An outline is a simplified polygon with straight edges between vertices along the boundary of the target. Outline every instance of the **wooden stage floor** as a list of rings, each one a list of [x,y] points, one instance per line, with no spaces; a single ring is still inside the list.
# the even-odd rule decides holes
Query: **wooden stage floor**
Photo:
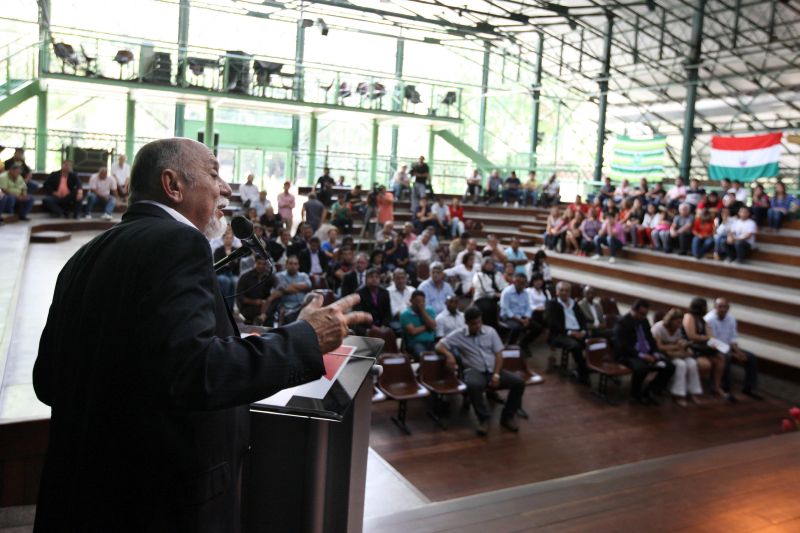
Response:
[[[800,433],[759,439],[611,468],[587,474],[453,500],[366,521],[364,531],[370,533],[457,531],[461,533],[526,531],[549,532],[658,532],[677,531],[737,533],[744,532],[793,532],[800,530]]]
[[[423,400],[409,403],[408,420],[412,435],[406,436],[391,422],[390,416],[396,412],[397,402],[388,401],[373,405],[370,446],[431,501],[440,501],[598,470],[625,464],[769,436],[780,432],[780,423],[790,405],[769,396],[765,401],[755,401],[739,394],[740,403],[733,405],[704,396],[704,405],[682,408],[665,399],[660,407],[643,407],[625,402],[615,406],[606,405],[590,395],[589,390],[549,373],[545,384],[526,387],[523,405],[530,416],[530,420],[520,420],[520,433],[512,434],[499,427],[500,405],[496,406],[489,436],[483,438],[476,436],[473,427],[473,413],[460,410],[461,398],[454,398],[449,430],[440,430],[424,412],[428,404]]]

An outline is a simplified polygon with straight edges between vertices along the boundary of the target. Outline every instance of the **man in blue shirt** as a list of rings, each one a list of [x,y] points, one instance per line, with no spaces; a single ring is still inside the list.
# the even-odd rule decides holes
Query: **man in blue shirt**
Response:
[[[276,291],[280,293],[279,308],[283,308],[284,314],[284,323],[288,323],[293,321],[299,312],[305,298],[305,293],[311,290],[311,282],[309,276],[303,272],[299,272],[299,261],[297,256],[292,255],[287,258],[286,265],[286,269],[277,274],[277,284]]]
[[[452,287],[445,280],[444,268],[441,262],[436,261],[431,264],[430,269],[431,273],[429,279],[421,283],[418,288],[425,294],[427,303],[434,311],[434,317],[443,311],[446,307],[446,298],[454,293]]]
[[[520,244],[518,238],[513,237],[511,241],[510,247],[505,250],[505,254],[508,262],[512,263],[515,267],[515,273],[525,274],[528,258],[524,251],[520,249]]]
[[[515,206],[518,207],[520,198],[521,186],[521,182],[517,176],[515,171],[512,171],[509,177],[505,181],[503,191],[504,207],[508,207],[509,201],[515,202]]]
[[[503,181],[498,172],[500,171],[494,170],[490,176],[487,184],[486,191],[486,201],[487,205],[491,203],[496,200],[499,200],[500,195]]]
[[[527,279],[524,273],[516,273],[514,277],[514,283],[503,290],[500,299],[500,318],[510,330],[509,343],[512,344],[521,339],[521,343],[527,344],[527,333],[532,325],[531,319],[533,311],[530,302],[529,295],[525,289],[527,284]]]
[[[425,293],[420,290],[416,290],[412,293],[410,306],[400,313],[400,322],[405,338],[405,342],[409,351],[415,360],[419,362],[422,352],[434,350],[435,342],[436,323],[434,310],[426,304]]]

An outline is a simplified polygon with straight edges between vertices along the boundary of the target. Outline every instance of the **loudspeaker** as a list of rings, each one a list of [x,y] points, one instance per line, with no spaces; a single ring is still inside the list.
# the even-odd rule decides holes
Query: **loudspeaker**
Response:
[[[212,150],[215,156],[217,155],[217,151],[219,146],[219,133],[215,132],[213,138],[213,146]],[[205,144],[204,139],[204,131],[197,131],[197,141],[201,143]]]
[[[81,173],[96,173],[100,167],[107,167],[111,153],[110,151],[97,149],[88,149],[73,147],[73,171]]]

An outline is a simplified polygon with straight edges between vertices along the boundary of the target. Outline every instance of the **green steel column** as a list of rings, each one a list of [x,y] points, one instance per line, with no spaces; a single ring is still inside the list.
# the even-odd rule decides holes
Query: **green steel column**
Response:
[[[395,77],[398,89],[395,91],[400,91],[399,87],[401,80],[403,71],[404,51],[404,39],[397,39],[396,50]],[[390,171],[395,172],[398,168],[397,154],[399,134],[399,126],[393,124],[392,128],[390,166]],[[397,112],[401,110],[403,94],[400,92],[396,92],[392,104],[392,110]]]
[[[691,40],[691,48],[685,64],[687,74],[686,89],[686,105],[684,119],[683,140],[680,164],[680,175],[685,179],[690,178],[691,162],[692,157],[691,151],[695,135],[694,123],[695,115],[695,107],[699,77],[699,70],[701,59],[701,48],[702,44],[705,0],[698,0],[693,16]]]
[[[534,84],[532,90],[533,101],[532,114],[529,165],[531,170],[535,170],[537,166],[537,156],[539,129],[540,103],[542,76],[542,67],[544,38],[544,34],[539,31],[538,38],[538,42]]]
[[[595,158],[594,181],[600,181],[602,177],[602,170],[604,157],[605,133],[605,129],[608,99],[608,81],[610,73],[611,50],[613,21],[613,16],[608,12],[606,13],[607,21],[606,30],[604,34],[604,47],[602,68],[598,82],[600,94],[599,97],[599,109],[596,152]]]
[[[372,188],[375,184],[377,179],[378,155],[378,148],[379,126],[377,119],[373,119],[372,124],[371,154],[370,178]]]
[[[38,65],[38,75],[41,79],[43,73],[49,71],[50,43],[50,34],[49,30],[50,20],[51,4],[50,0],[39,0],[38,20],[39,34],[39,44],[40,42]]]
[[[214,106],[213,108],[212,103],[209,99],[206,103],[205,125],[204,130],[204,144],[213,150],[214,148]]]
[[[433,173],[434,160],[435,140],[436,135],[434,127],[432,125],[429,130],[429,137],[427,162],[430,171],[431,177]],[[432,177],[431,182],[432,184]]]
[[[309,146],[308,166],[307,177],[309,185],[313,185],[316,174],[316,158],[317,144],[318,122],[316,114],[312,113],[310,117]]]
[[[297,21],[296,28],[295,69],[294,88],[293,92],[296,99],[303,100],[302,66],[304,57],[304,43],[305,29],[302,18]],[[297,116],[292,116],[292,146],[291,163],[289,167],[289,178],[292,183],[296,179],[300,138],[300,118]],[[313,179],[313,176],[309,175],[308,180]]]
[[[479,124],[478,151],[481,155],[485,155],[484,136],[485,138],[486,117],[488,100],[488,87],[491,52],[491,45],[489,41],[485,41],[484,46],[484,51],[482,71],[481,94],[480,107]]]
[[[126,124],[126,133],[125,154],[128,161],[133,161],[134,155],[135,123],[136,102],[131,91],[129,91],[127,95]]]
[[[184,87],[187,86],[186,74],[188,55],[189,23],[190,7],[189,0],[180,0],[179,7],[178,34],[178,68],[177,79],[180,85]],[[176,102],[175,109],[174,137],[185,137],[185,104]]]
[[[47,118],[48,110],[48,92],[46,86],[40,86],[37,98],[37,119],[36,134],[35,151],[36,155],[35,166],[37,170],[42,171],[46,170],[48,141],[48,122]]]

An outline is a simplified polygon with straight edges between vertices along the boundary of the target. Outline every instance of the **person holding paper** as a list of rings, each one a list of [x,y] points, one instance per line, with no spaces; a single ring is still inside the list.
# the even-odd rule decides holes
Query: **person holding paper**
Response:
[[[724,354],[726,361],[722,384],[723,389],[729,394],[729,400],[735,401],[731,386],[730,367],[734,361],[743,364],[745,371],[745,377],[742,390],[743,394],[757,400],[763,399],[756,391],[758,374],[757,359],[754,354],[741,348],[738,343],[738,332],[736,319],[730,312],[730,304],[726,298],[717,298],[714,303],[714,308],[704,316],[705,322],[711,330],[714,338],[726,344],[729,348]]]

